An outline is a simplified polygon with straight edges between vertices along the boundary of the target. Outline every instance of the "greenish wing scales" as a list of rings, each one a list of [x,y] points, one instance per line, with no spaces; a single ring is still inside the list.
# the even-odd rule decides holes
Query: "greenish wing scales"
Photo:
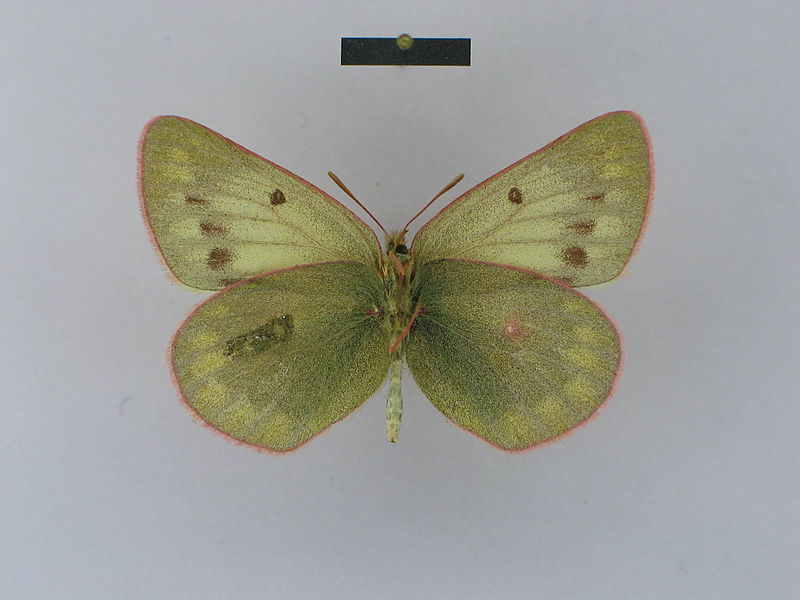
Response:
[[[620,362],[620,342],[614,326],[598,307],[577,292],[533,272],[475,261],[437,260],[423,265],[417,274],[413,302],[422,309],[409,334],[406,351],[408,365],[421,390],[442,413],[457,424],[505,450],[520,450],[553,439],[583,422],[604,402],[611,392]]]
[[[389,336],[376,309],[385,300],[381,278],[364,264],[353,262],[332,262],[302,266],[265,274],[218,293],[198,307],[181,326],[173,342],[171,360],[177,383],[186,402],[208,425],[237,440],[274,451],[287,451],[299,446],[361,405],[381,385],[389,368]]]
[[[411,248],[418,265],[440,258],[459,258],[501,263],[536,271],[579,287],[607,282],[619,275],[630,258],[644,225],[649,203],[652,180],[652,168],[648,137],[641,119],[629,112],[614,112],[590,121],[476,186],[455,200],[418,232]]]
[[[143,208],[157,246],[171,272],[184,284],[201,290],[216,290],[261,272],[303,264],[335,260],[359,261],[380,269],[381,252],[373,231],[346,208],[301,178],[246,150],[215,132],[189,120],[176,117],[158,117],[146,127],[142,139],[140,157],[140,176]]]

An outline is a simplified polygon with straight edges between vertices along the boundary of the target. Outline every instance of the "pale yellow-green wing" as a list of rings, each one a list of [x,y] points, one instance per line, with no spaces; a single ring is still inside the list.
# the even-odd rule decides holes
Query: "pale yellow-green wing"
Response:
[[[521,450],[552,439],[577,426],[595,412],[611,392],[620,363],[620,342],[614,326],[598,307],[573,289],[530,271],[479,262],[447,259],[428,262],[418,270],[412,303],[420,310],[407,338],[406,357],[411,373],[425,395],[448,419],[505,450]]]
[[[172,344],[171,359],[174,375],[185,402],[210,426],[241,442],[275,451],[287,451],[299,446],[358,407],[381,385],[389,367],[389,335],[383,325],[381,307],[384,301],[383,283],[375,270],[359,262],[336,262],[300,266],[258,276],[216,294],[191,313],[176,334]]]
[[[379,270],[382,258],[379,244],[372,230],[351,212],[323,192],[297,176],[241,147],[211,130],[184,118],[167,116],[154,119],[145,127],[140,146],[140,186],[143,209],[157,246],[167,266],[177,279],[191,287],[204,290],[216,290],[247,277],[269,270],[322,261],[341,260],[359,261]]]
[[[461,258],[490,261],[530,269],[567,282],[574,286],[586,286],[606,282],[618,276],[630,258],[644,225],[650,198],[653,172],[647,132],[641,119],[632,112],[615,112],[597,118],[584,124],[476,186],[451,203],[420,230],[414,239],[412,253],[418,265],[440,258]]]

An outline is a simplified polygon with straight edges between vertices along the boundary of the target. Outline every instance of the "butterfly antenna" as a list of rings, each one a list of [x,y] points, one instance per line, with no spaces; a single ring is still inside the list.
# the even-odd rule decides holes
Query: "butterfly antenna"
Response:
[[[464,174],[459,174],[448,184],[443,188],[407,223],[403,229],[404,233],[408,231],[409,225],[418,217],[435,201],[441,196],[451,189],[463,179]]]
[[[367,214],[378,226],[384,234],[388,236],[388,233],[382,225],[362,203],[358,201],[351,191],[347,187],[333,172],[329,171],[328,176]]]

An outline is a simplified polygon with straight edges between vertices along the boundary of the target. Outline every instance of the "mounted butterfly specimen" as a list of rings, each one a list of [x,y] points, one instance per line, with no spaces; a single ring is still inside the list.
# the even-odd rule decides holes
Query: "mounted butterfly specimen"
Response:
[[[274,451],[289,451],[304,443],[357,408],[391,375],[387,410],[387,438],[397,441],[402,410],[400,387],[405,362],[425,396],[452,422],[505,450],[521,450],[552,439],[586,421],[610,395],[620,364],[620,341],[613,324],[597,306],[572,288],[603,283],[617,277],[630,259],[644,226],[651,194],[652,168],[648,137],[642,120],[632,112],[613,112],[588,122],[462,194],[422,227],[408,246],[405,232],[385,233],[385,252],[371,229],[337,201],[297,176],[190,120],[168,116],[155,118],[144,128],[140,148],[140,185],[143,210],[158,249],[171,273],[185,285],[201,290],[222,290],[198,306],[181,325],[171,344],[171,368],[183,399],[208,425],[243,443]]]

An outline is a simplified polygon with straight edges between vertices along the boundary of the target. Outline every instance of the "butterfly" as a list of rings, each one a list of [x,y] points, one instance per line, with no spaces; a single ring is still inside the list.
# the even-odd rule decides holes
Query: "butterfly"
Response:
[[[295,449],[355,410],[389,378],[386,439],[397,442],[402,412],[401,377],[406,364],[425,396],[451,421],[503,450],[522,450],[556,438],[588,419],[610,395],[620,366],[621,344],[615,327],[598,306],[573,288],[611,281],[625,268],[643,231],[651,196],[653,168],[648,134],[640,116],[622,110],[593,119],[468,190],[421,227],[409,246],[405,238],[410,222],[399,232],[386,233],[383,251],[373,230],[347,208],[303,179],[189,119],[159,116],[146,125],[140,143],[139,170],[142,209],[154,242],[169,271],[182,283],[197,290],[219,291],[194,309],[180,326],[171,343],[170,359],[175,381],[185,403],[208,425],[239,442],[278,453]]]

